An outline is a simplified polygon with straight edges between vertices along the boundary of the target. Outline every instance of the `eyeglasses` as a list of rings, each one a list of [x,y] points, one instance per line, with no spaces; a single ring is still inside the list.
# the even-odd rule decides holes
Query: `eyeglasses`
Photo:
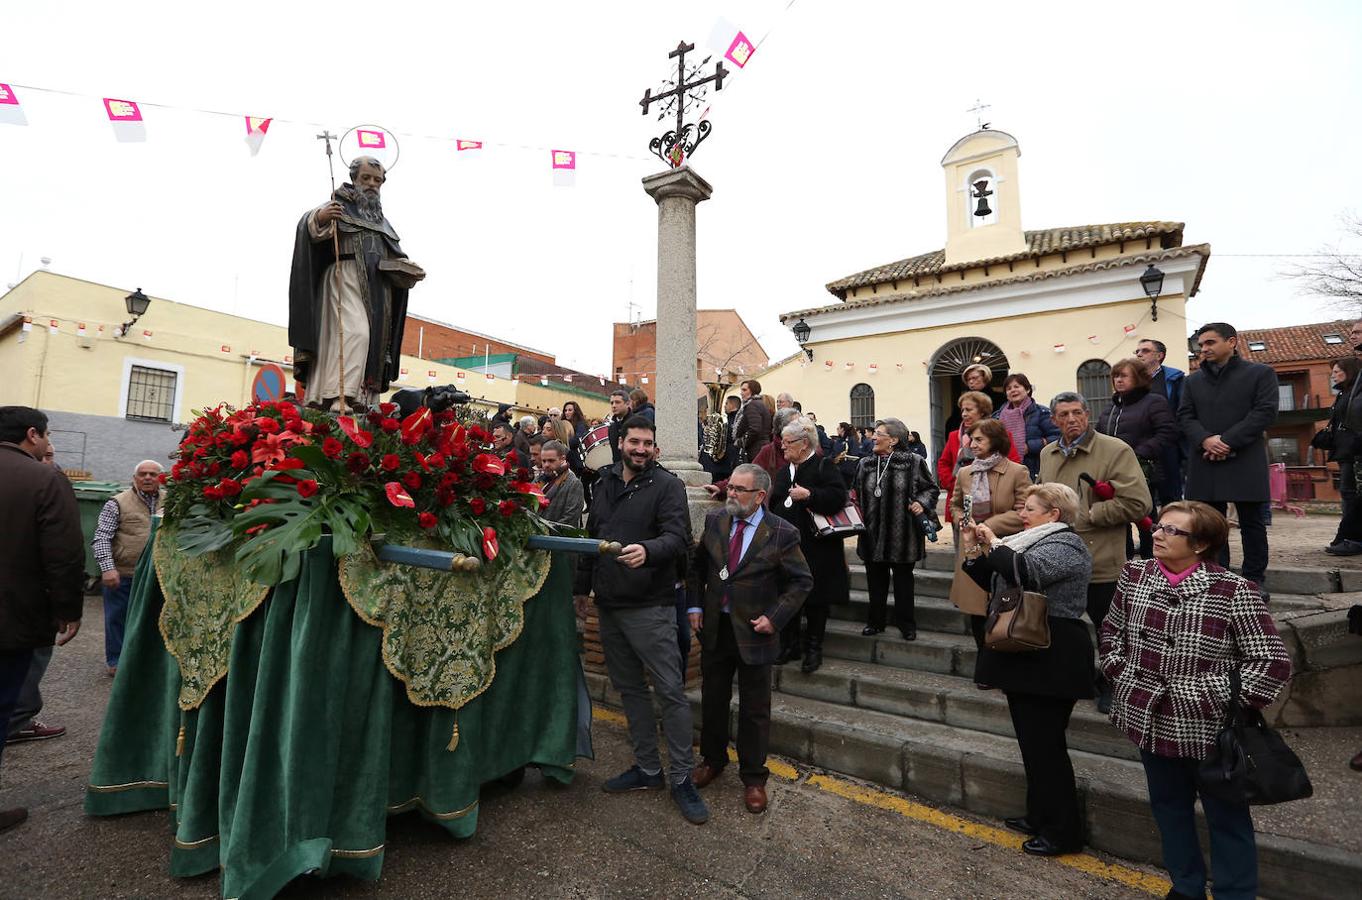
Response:
[[[736,486],[730,484],[727,488],[727,493],[750,494],[761,492],[761,489]]]
[[[1151,533],[1163,532],[1163,533],[1174,536],[1191,537],[1192,533],[1169,524],[1160,523],[1151,526]]]

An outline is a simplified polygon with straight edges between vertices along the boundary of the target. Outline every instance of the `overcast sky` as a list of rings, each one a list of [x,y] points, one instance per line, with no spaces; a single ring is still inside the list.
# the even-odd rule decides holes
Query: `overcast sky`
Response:
[[[0,284],[15,280],[49,255],[53,271],[283,324],[293,230],[302,211],[326,199],[329,178],[314,122],[336,131],[372,122],[407,136],[384,193],[384,208],[429,278],[412,293],[412,311],[553,352],[561,363],[600,373],[610,366],[610,322],[625,320],[631,300],[648,319],[655,310],[656,212],[639,179],[663,167],[646,150],[661,124],[636,106],[645,88],[661,86],[669,51],[683,37],[702,49],[721,15],[764,44],[715,99],[712,135],[695,156],[695,167],[715,188],[699,214],[699,305],[737,308],[774,359],[794,350],[778,312],[832,302],[823,284],[861,269],[942,247],[945,227],[940,157],[976,123],[968,108],[982,97],[989,122],[1020,140],[1022,217],[1026,229],[1147,219],[1185,220],[1187,243],[1210,242],[1213,258],[1188,318],[1257,327],[1333,319],[1335,313],[1276,276],[1290,261],[1251,254],[1304,253],[1340,238],[1340,215],[1362,206],[1358,102],[1362,5],[1353,2],[1148,4],[851,2],[847,0],[539,3],[274,3],[231,4],[66,2],[7,4],[0,24],[0,82],[76,92],[69,96],[18,89],[30,127],[1,126]],[[291,119],[272,125],[258,158],[248,156],[242,119],[146,107],[147,143],[116,144],[98,97]],[[579,150],[576,187],[553,187],[548,148]],[[488,141],[479,159],[455,158],[455,137]]]

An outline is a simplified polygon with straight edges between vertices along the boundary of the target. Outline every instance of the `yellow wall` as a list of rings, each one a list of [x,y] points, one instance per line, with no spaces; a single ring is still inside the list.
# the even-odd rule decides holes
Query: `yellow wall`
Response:
[[[116,326],[128,318],[123,299],[131,291],[38,271],[0,298],[0,323],[15,315],[31,317],[32,328],[25,338],[17,321],[0,333],[0,404],[26,405],[48,410],[118,417],[124,389],[124,371],[129,358],[184,369],[179,421],[189,421],[193,411],[226,402],[240,407],[249,401],[252,382],[259,368],[249,357],[281,364],[290,353],[286,328],[154,297],[146,313],[124,338],[113,338]],[[608,406],[569,393],[500,379],[489,381],[479,372],[465,372],[464,390],[490,403],[510,403],[533,411],[560,405],[566,399],[578,400],[588,415],[601,415]],[[425,387],[431,384],[458,384],[456,368],[403,355],[401,365],[408,372],[392,387]],[[56,335],[49,334],[49,320],[58,321]],[[86,338],[78,337],[78,325],[86,325]],[[141,337],[144,330],[152,332],[150,341]],[[426,373],[436,371],[433,382]]]
[[[1185,298],[1179,294],[1159,297],[1159,322],[1145,321],[1135,333],[1124,335],[1123,326],[1141,321],[1149,310],[1149,300],[1142,299],[1018,317],[979,320],[969,323],[809,344],[815,360],[805,366],[803,353],[757,376],[766,394],[788,391],[831,432],[839,421],[850,420],[850,389],[859,382],[868,384],[875,390],[875,413],[878,418],[897,417],[928,439],[932,425],[930,414],[930,380],[926,363],[945,345],[959,338],[978,337],[995,343],[1006,355],[1012,372],[1024,372],[1033,384],[1037,401],[1046,404],[1057,391],[1077,389],[1076,369],[1088,359],[1103,359],[1109,363],[1132,355],[1139,338],[1162,340],[1169,348],[1167,365],[1185,370]],[[866,364],[878,363],[878,373],[869,375]],[[1097,346],[1087,340],[1093,333],[1100,337]],[[1058,342],[1067,346],[1061,354],[1053,349]],[[835,364],[830,371],[824,367],[829,359]],[[847,361],[854,363],[852,371],[844,368]],[[894,365],[901,362],[905,366],[901,373]]]

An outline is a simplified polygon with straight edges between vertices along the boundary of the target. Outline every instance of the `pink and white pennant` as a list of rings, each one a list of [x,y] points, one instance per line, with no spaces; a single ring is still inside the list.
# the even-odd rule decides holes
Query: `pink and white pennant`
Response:
[[[252,157],[257,156],[272,120],[273,119],[251,116],[245,116],[246,135],[245,140]]]
[[[0,83],[0,123],[22,126],[28,125],[26,116],[17,96],[9,84]]]
[[[110,98],[103,98],[103,105],[118,142],[146,142],[147,135],[142,113],[139,104],[133,101]]]
[[[576,152],[569,150],[556,150],[551,150],[553,181],[554,187],[575,187],[576,163]]]

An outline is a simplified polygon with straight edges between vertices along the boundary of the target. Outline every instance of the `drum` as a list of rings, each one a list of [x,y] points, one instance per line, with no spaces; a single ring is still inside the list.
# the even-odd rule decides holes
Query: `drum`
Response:
[[[581,439],[582,454],[586,467],[594,471],[598,471],[608,467],[613,463],[613,453],[610,445],[608,424],[601,424],[589,430]]]

